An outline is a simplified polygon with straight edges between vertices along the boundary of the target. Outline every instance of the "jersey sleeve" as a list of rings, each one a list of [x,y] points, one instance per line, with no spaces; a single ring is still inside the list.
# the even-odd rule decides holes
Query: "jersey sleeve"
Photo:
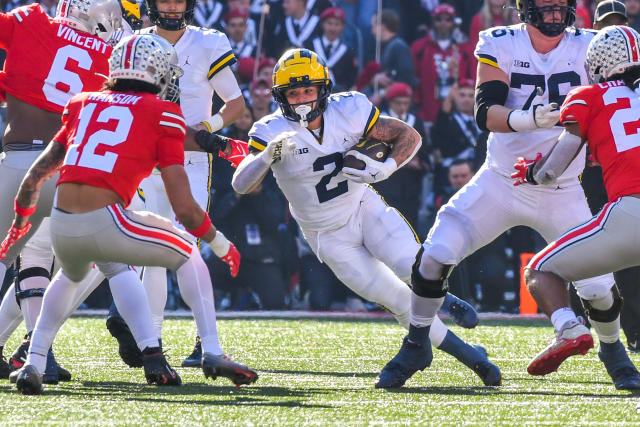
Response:
[[[511,60],[513,53],[509,51],[509,45],[513,37],[513,31],[508,27],[494,27],[479,33],[479,40],[474,51],[474,55],[479,63],[483,63],[500,69],[509,75],[510,70]]]
[[[237,60],[232,50],[228,39],[224,33],[215,31],[215,32],[209,36],[212,38],[209,50],[210,50],[210,60],[211,62],[207,76],[208,80],[212,78],[221,70],[225,67],[233,65]],[[213,40],[214,36],[216,40]]]
[[[16,26],[24,22],[29,15],[33,13],[33,7],[19,7],[7,13],[0,13],[0,48],[7,49],[12,41]]]
[[[267,145],[278,133],[272,129],[277,122],[277,120],[268,116],[254,123],[248,134],[249,138],[248,144],[250,153],[254,153],[264,151]]]
[[[184,144],[187,127],[180,108],[177,104],[168,101],[164,101],[160,103],[158,111],[158,125],[159,137],[157,147],[158,166],[161,168],[168,166],[177,164],[184,165]]]
[[[570,91],[567,95],[560,111],[560,122],[563,126],[574,123],[578,123],[583,136],[586,136],[589,129],[590,122],[589,118],[590,114],[590,110],[589,106],[592,102],[591,90],[591,86],[583,86]]]
[[[345,92],[332,95],[330,102],[337,102],[340,110],[344,115],[345,119],[348,123],[350,128],[361,136],[367,135],[378,119],[380,114],[379,110],[363,93],[352,91],[350,92]]]
[[[54,136],[51,140],[59,143],[68,148],[69,144],[70,144],[69,137],[68,127],[70,126],[70,120],[71,118],[70,111],[72,108],[71,99],[65,107],[63,111],[61,116],[62,126]]]

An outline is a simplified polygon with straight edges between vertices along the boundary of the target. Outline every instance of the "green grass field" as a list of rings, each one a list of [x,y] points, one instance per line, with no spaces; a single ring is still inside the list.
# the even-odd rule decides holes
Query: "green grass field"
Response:
[[[413,377],[402,390],[392,392],[374,389],[375,376],[397,350],[405,331],[390,321],[290,320],[222,320],[218,322],[224,349],[234,358],[259,370],[260,378],[255,385],[237,389],[227,379],[205,380],[200,370],[177,368],[184,381],[183,387],[161,388],[146,385],[142,369],[129,369],[119,360],[116,344],[105,329],[103,318],[74,318],[64,325],[55,342],[57,360],[74,374],[73,382],[47,387],[43,396],[20,396],[7,380],[0,381],[0,425],[25,424],[156,425],[304,425],[426,424],[567,425],[640,424],[640,396],[615,390],[595,352],[570,359],[556,373],[543,378],[529,376],[525,371],[529,358],[547,343],[551,329],[546,322],[522,321],[485,321],[471,332],[453,327],[467,341],[484,344],[493,360],[503,371],[503,386],[494,388],[484,387],[476,375],[449,356],[436,350],[431,367]],[[169,362],[176,367],[190,351],[194,326],[192,320],[166,320],[164,338]],[[20,337],[13,337],[6,348],[14,349]]]

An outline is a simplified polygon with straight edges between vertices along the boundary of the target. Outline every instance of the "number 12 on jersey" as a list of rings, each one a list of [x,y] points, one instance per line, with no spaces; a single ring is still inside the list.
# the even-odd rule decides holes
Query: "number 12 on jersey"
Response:
[[[77,132],[73,144],[69,147],[63,165],[72,165],[99,170],[111,173],[118,158],[118,154],[108,151],[103,154],[97,154],[96,150],[100,145],[115,146],[127,140],[133,120],[133,116],[129,108],[124,106],[111,105],[100,112],[94,122],[105,123],[115,119],[117,123],[115,130],[100,129],[87,136],[87,130],[91,123],[97,104],[89,103],[81,110]]]

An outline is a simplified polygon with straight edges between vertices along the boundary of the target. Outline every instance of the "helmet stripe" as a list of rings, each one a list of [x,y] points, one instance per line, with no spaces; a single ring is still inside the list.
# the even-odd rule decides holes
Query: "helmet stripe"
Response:
[[[629,56],[632,62],[638,62],[640,57],[638,50],[638,45],[637,47],[636,39],[629,29],[623,26],[618,27],[623,33],[628,40],[629,52]]]
[[[61,17],[67,17],[68,12],[68,8],[69,0],[62,0],[60,5],[59,14],[58,16]]]
[[[134,45],[139,37],[137,35],[133,35],[127,43],[125,50],[125,54],[123,56],[124,63],[123,68],[127,69],[131,69],[134,60],[135,52]]]

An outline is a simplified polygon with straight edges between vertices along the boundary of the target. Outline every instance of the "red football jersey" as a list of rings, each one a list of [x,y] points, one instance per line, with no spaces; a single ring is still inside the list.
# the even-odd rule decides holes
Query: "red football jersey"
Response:
[[[602,168],[604,181],[610,202],[623,196],[640,192],[640,131],[640,99],[636,93],[624,85],[623,81],[611,81],[595,85],[579,87],[569,92],[562,106],[560,120],[561,124],[578,123],[583,136],[587,140],[590,151]]]
[[[109,73],[108,62],[112,47],[97,37],[71,28],[49,17],[38,3],[33,4],[15,9],[8,13],[0,13],[0,48],[7,50],[7,55],[3,70],[0,74],[0,97],[6,100],[6,93],[30,104],[48,111],[61,113],[72,96],[83,91],[95,91],[100,89]]]
[[[52,139],[68,148],[60,173],[58,184],[66,182],[80,183],[113,190],[129,205],[141,180],[148,176],[156,166],[161,168],[177,164],[182,166],[184,162],[184,143],[186,132],[186,124],[179,106],[174,103],[161,100],[158,96],[147,93],[101,91],[97,92],[85,92],[73,97],[62,114],[63,126]]]

